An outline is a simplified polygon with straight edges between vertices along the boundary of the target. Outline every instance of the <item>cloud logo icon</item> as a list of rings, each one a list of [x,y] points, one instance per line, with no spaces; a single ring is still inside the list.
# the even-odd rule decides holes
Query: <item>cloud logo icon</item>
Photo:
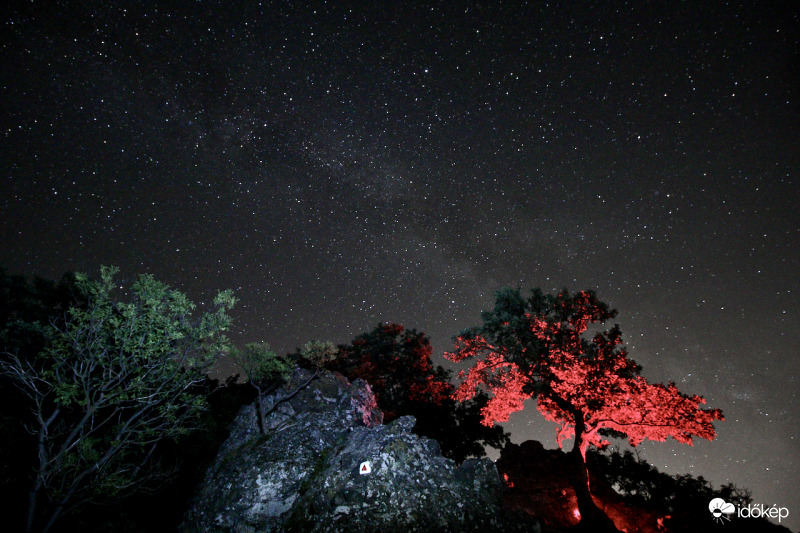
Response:
[[[713,498],[709,504],[709,511],[712,513],[714,520],[721,523],[725,520],[730,520],[730,515],[735,512],[735,507],[732,503],[727,503],[721,498]]]

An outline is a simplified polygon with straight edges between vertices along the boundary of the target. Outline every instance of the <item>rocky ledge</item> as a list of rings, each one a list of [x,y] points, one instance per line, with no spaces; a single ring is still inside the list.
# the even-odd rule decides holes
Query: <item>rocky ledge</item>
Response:
[[[297,531],[319,532],[416,531],[530,530],[501,511],[501,494],[504,488],[493,462],[487,459],[471,459],[458,466],[441,455],[437,441],[413,435],[414,417],[403,417],[382,426],[382,415],[368,384],[360,379],[350,383],[341,375],[322,370],[314,380],[312,371],[298,369],[281,389],[264,398],[267,413],[264,436],[258,431],[254,405],[243,408],[235,420],[229,439],[222,446],[184,520],[183,532],[230,532],[243,533]]]

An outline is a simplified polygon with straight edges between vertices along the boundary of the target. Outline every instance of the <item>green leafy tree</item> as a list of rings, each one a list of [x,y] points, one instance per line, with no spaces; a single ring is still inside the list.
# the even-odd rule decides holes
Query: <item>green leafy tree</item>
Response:
[[[266,429],[264,423],[265,412],[263,402],[263,394],[275,389],[283,380],[292,365],[284,358],[279,357],[270,349],[268,343],[247,343],[242,350],[232,349],[229,356],[242,370],[247,381],[255,390],[257,394],[256,399],[257,403],[256,412],[258,427],[261,434],[266,434]]]
[[[195,305],[183,294],[144,274],[129,287],[127,302],[116,299],[116,269],[103,266],[99,282],[77,274],[75,282],[87,304],[67,308],[62,320],[54,321],[45,329],[45,347],[33,358],[15,351],[7,352],[0,366],[0,373],[11,378],[28,399],[32,415],[28,425],[35,438],[36,463],[29,495],[25,525],[26,531],[48,531],[59,518],[82,504],[121,496],[162,480],[167,473],[155,462],[157,446],[165,439],[174,439],[192,430],[206,402],[195,386],[204,380],[206,373],[226,343],[223,333],[230,325],[229,311],[236,301],[230,291],[220,292],[214,299],[212,309],[194,318]]]
[[[329,341],[312,340],[306,343],[300,350],[300,360],[315,369],[320,369],[325,367],[325,365],[333,361],[338,356],[338,351],[335,345]]]
[[[336,349],[332,342],[312,341],[305,344],[294,356],[281,357],[275,354],[266,343],[248,343],[242,350],[232,349],[229,356],[243,371],[248,383],[256,390],[256,415],[259,430],[261,434],[266,434],[265,417],[281,404],[290,399],[301,390],[307,387],[318,375],[325,363],[333,359],[336,355]],[[305,382],[301,383],[291,392],[286,395],[276,398],[269,410],[265,410],[263,397],[278,388],[286,379],[297,363],[307,367],[313,368],[314,372]]]

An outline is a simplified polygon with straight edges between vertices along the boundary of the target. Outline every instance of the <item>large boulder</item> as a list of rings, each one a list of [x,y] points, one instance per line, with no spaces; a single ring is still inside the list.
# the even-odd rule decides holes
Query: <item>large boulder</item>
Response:
[[[340,375],[323,371],[314,380],[311,371],[298,369],[282,389],[264,398],[267,412],[265,436],[258,431],[254,406],[245,406],[236,418],[230,435],[207,473],[206,479],[184,519],[183,531],[235,532],[304,531],[315,532],[332,531],[449,531],[514,530],[525,525],[507,523],[508,517],[498,510],[503,486],[493,463],[489,459],[469,460],[459,466],[441,455],[437,441],[413,435],[414,417],[402,417],[387,425],[382,425],[382,415],[368,384],[360,379],[350,383]]]

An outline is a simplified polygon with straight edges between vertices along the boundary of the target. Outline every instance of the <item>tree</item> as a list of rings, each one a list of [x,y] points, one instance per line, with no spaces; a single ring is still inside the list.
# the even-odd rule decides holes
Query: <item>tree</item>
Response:
[[[740,508],[750,505],[753,501],[750,491],[730,483],[717,487],[712,486],[703,476],[694,477],[689,474],[669,475],[660,471],[642,458],[628,450],[623,453],[608,450],[603,453],[589,451],[587,458],[590,471],[597,474],[623,498],[625,503],[636,508],[651,511],[664,518],[664,524],[669,531],[695,531],[699,524],[705,523],[712,527],[707,507],[697,502],[708,502],[717,497]],[[789,531],[771,523],[765,518],[751,519],[745,521],[728,523],[718,531]]]
[[[715,488],[701,476],[696,478],[688,474],[670,475],[662,472],[645,460],[626,450],[623,454],[618,451],[600,453],[596,452],[590,453],[588,457],[591,470],[600,474],[610,486],[616,487],[618,493],[630,504],[643,508],[656,509],[660,514],[674,516],[697,509],[695,502],[707,502],[718,496],[740,508],[753,502],[750,491],[730,483]],[[704,514],[707,510],[703,505],[699,510]]]
[[[484,446],[501,447],[509,442],[508,435],[499,427],[490,427],[480,424],[480,411],[488,400],[487,396],[480,396],[470,401],[458,404],[449,397],[454,388],[450,381],[450,373],[441,366],[434,366],[431,359],[433,349],[426,335],[398,324],[379,324],[371,331],[357,336],[350,344],[339,346],[337,357],[326,365],[330,369],[340,372],[351,380],[361,378],[369,383],[387,422],[405,414],[416,417],[415,433],[438,440],[444,455],[458,462],[473,456],[479,457],[485,455]]]
[[[279,357],[271,351],[268,344],[262,343],[247,343],[242,350],[232,349],[229,357],[242,369],[249,384],[256,390],[257,396],[256,416],[259,430],[262,435],[266,433],[266,429],[264,425],[264,410],[262,394],[273,389],[281,382],[291,367],[288,361]]]
[[[443,368],[434,368],[431,360],[432,348],[425,334],[412,329],[407,331],[401,324],[390,323],[377,325],[372,331],[359,335],[348,345],[340,345],[338,357],[327,366],[344,374],[350,379],[362,378],[369,383],[384,414],[384,420],[388,422],[399,416],[398,411],[405,412],[411,401],[426,401],[432,403],[441,403],[447,399],[452,387]]]
[[[265,422],[267,415],[274,411],[283,403],[289,400],[306,387],[318,376],[325,363],[331,360],[336,354],[335,346],[330,342],[310,341],[296,354],[285,357],[280,357],[270,350],[267,343],[248,343],[243,350],[233,349],[229,355],[233,360],[244,371],[249,383],[256,390],[257,396],[256,414],[259,430],[262,435],[266,434],[266,426]],[[276,399],[268,411],[264,409],[263,396],[277,389],[284,381],[294,368],[295,363],[314,368],[314,372],[305,382],[298,384],[293,391]]]
[[[50,322],[63,323],[63,312],[70,306],[85,306],[86,300],[75,283],[75,276],[71,273],[65,273],[58,282],[36,277],[29,281],[25,276],[9,274],[0,266],[0,352],[13,352],[24,360],[31,360],[45,347]],[[36,440],[25,428],[24,422],[27,411],[28,399],[9,377],[0,374],[0,434],[4,435],[0,442],[0,496],[8,522],[7,530],[24,530],[24,515],[15,511],[25,508],[28,495],[18,489],[27,485],[33,462],[36,458]]]
[[[29,282],[24,276],[7,274],[0,266],[0,345],[6,351],[12,351],[28,356],[35,355],[43,348],[46,340],[46,331],[51,321],[59,321],[67,307],[86,307],[86,295],[82,294],[73,273],[68,272],[63,275],[58,283],[36,276]]]
[[[192,430],[204,405],[204,398],[195,391],[226,342],[223,333],[230,325],[229,311],[236,301],[229,290],[217,293],[212,309],[193,319],[194,305],[185,295],[144,274],[130,286],[128,303],[115,299],[117,269],[102,267],[100,281],[91,281],[83,274],[76,275],[76,285],[86,297],[86,305],[67,308],[62,320],[55,320],[46,328],[46,345],[34,358],[8,351],[0,365],[0,373],[12,379],[29,400],[32,417],[28,429],[35,435],[36,461],[27,507],[26,530],[48,531],[58,518],[84,503],[118,497],[161,480],[166,473],[156,463],[156,448],[165,439],[173,439]]]
[[[310,366],[316,370],[323,368],[337,357],[338,351],[335,345],[329,341],[312,340],[308,342],[299,351],[300,359],[304,365]]]
[[[603,324],[618,313],[599,300],[591,290],[572,294],[565,290],[556,295],[545,295],[537,288],[526,301],[517,288],[498,291],[494,310],[482,313],[483,325],[466,331],[456,338],[454,350],[445,355],[456,363],[471,358],[477,359],[473,366],[460,374],[464,380],[452,395],[457,400],[469,399],[482,389],[492,396],[483,411],[483,422],[488,425],[508,420],[510,413],[521,410],[526,399],[536,399],[538,409],[546,418],[559,424],[557,441],[560,447],[566,438],[575,438],[571,454],[575,459],[575,486],[582,523],[610,529],[613,525],[592,501],[585,461],[588,446],[603,447],[608,443],[602,437],[610,434],[625,435],[634,446],[646,439],[664,441],[668,436],[691,446],[694,435],[711,441],[715,436],[713,421],[723,419],[720,409],[701,409],[703,397],[683,395],[674,385],[651,384],[638,374],[642,368],[628,357],[622,345],[619,326],[596,332],[590,339],[585,336],[591,324]]]

